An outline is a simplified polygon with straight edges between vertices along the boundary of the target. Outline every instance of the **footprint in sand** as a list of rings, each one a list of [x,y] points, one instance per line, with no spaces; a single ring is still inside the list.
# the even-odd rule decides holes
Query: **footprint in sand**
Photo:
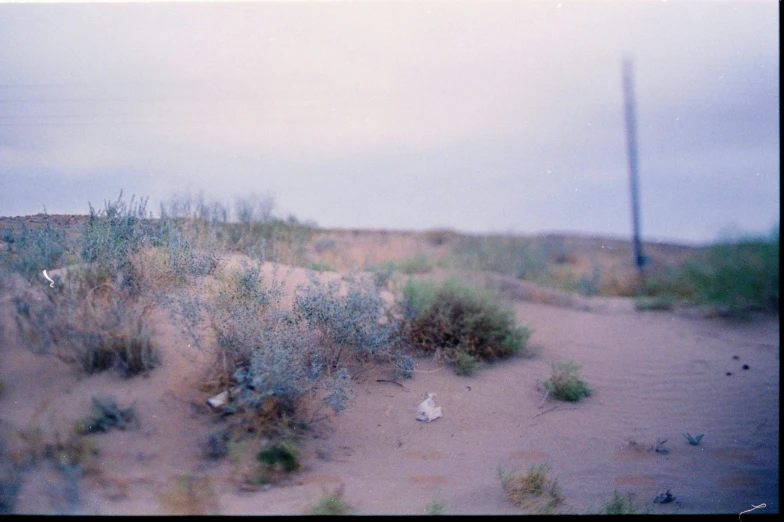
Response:
[[[447,483],[447,479],[443,476],[437,475],[415,475],[415,476],[406,477],[406,481],[413,484],[424,485],[442,485]]]
[[[443,454],[436,450],[412,450],[405,453],[404,454],[407,458],[414,459],[431,460],[435,460],[443,458]]]
[[[654,476],[644,475],[628,475],[626,476],[619,476],[614,479],[614,484],[621,486],[656,486],[656,479]]]
[[[548,453],[537,451],[531,451],[515,450],[509,453],[509,457],[512,459],[516,459],[538,461],[544,461],[549,459],[550,457]]]

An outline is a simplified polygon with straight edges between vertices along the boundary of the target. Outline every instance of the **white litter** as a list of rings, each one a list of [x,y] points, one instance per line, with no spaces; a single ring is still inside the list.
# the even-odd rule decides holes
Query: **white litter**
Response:
[[[417,408],[417,414],[416,419],[425,422],[430,422],[442,416],[442,411],[441,407],[436,407],[435,404],[434,399],[437,395],[436,393],[428,392],[426,400],[419,404]]]
[[[208,399],[207,400],[208,405],[217,410],[222,408],[230,402],[231,395],[235,395],[241,390],[241,386],[236,386],[228,390],[220,393]]]

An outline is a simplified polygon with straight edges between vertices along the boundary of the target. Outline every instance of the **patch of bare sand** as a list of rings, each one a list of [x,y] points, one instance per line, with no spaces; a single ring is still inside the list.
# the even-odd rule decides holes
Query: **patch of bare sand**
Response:
[[[206,395],[198,390],[209,360],[188,347],[162,312],[156,316],[155,332],[164,362],[148,376],[124,380],[111,373],[79,378],[71,368],[50,357],[35,355],[8,335],[4,336],[0,374],[6,389],[0,397],[0,426],[6,440],[27,426],[38,425],[48,433],[66,433],[74,421],[89,412],[91,396],[113,395],[123,407],[132,404],[142,426],[138,431],[117,431],[91,436],[101,451],[99,476],[88,476],[79,483],[79,502],[63,503],[64,485],[52,481],[49,469],[28,471],[15,508],[20,513],[163,514],[164,495],[182,476],[209,477],[216,499],[210,511],[225,514],[300,514],[326,492],[344,484],[345,498],[359,514],[421,514],[437,496],[447,513],[510,514],[522,512],[503,498],[497,468],[526,470],[533,464],[548,463],[565,500],[555,511],[575,513],[600,512],[615,490],[632,493],[654,513],[736,513],[765,502],[765,513],[778,512],[779,402],[779,318],[739,323],[661,313],[605,310],[600,312],[518,301],[515,306],[518,323],[535,329],[530,342],[543,350],[535,360],[516,359],[486,367],[473,377],[460,377],[431,359],[419,359],[414,379],[403,382],[404,388],[369,376],[357,385],[358,399],[345,413],[309,435],[304,442],[305,469],[284,486],[256,492],[238,491],[227,463],[204,460],[201,446],[221,422],[205,408]],[[539,383],[548,378],[553,360],[572,360],[581,365],[581,374],[596,393],[576,405],[546,399]],[[416,407],[429,391],[435,391],[444,416],[429,424],[415,421]],[[308,270],[278,267],[284,271],[286,293],[308,278]],[[661,505],[651,500],[670,489],[677,502]],[[682,434],[706,434],[700,446],[689,446]],[[667,453],[652,450],[662,438]]]

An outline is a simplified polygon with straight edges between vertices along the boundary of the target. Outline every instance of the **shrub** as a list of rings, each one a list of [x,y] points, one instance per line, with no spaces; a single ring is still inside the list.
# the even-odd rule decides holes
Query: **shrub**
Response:
[[[548,392],[553,394],[556,398],[566,401],[573,402],[579,401],[581,398],[590,396],[593,392],[588,387],[586,383],[579,378],[578,373],[579,367],[571,361],[564,362],[552,363],[552,377],[543,383]]]
[[[485,270],[512,276],[521,279],[540,282],[549,280],[551,275],[548,263],[550,255],[548,249],[539,245],[533,241],[522,238],[484,236],[486,237],[469,236],[460,238],[453,248],[453,253],[459,266],[474,270]]]
[[[121,290],[138,291],[135,268],[131,261],[131,255],[146,246],[154,244],[155,229],[146,211],[146,198],[136,203],[133,196],[129,203],[122,201],[122,190],[116,202],[105,202],[104,210],[96,211],[90,204],[88,217],[79,240],[79,249],[82,260],[88,263],[94,263],[110,276],[118,276]]]
[[[627,514],[639,514],[640,512],[639,508],[636,503],[634,494],[631,493],[627,495],[623,496],[616,490],[615,490],[611,501],[605,505],[602,514],[614,515]]]
[[[551,480],[548,476],[549,468],[548,464],[532,465],[528,472],[524,474],[518,473],[513,470],[508,472],[499,467],[498,472],[506,498],[518,506],[526,506],[542,497],[546,498],[546,503],[540,507],[544,510],[548,510],[561,502],[561,497],[557,485],[557,481]]]
[[[736,316],[743,316],[754,310],[769,310],[778,311],[779,303],[779,231],[776,227],[771,233],[769,238],[745,238],[738,241],[715,245],[697,256],[685,266],[685,280],[692,290],[696,303],[716,306],[724,314]]]
[[[322,350],[321,364],[333,370],[337,369],[345,350],[347,355],[361,358],[374,355],[391,358],[390,350],[396,340],[397,325],[386,316],[385,303],[381,298],[376,287],[370,283],[352,279],[346,282],[346,292],[342,293],[340,283],[336,281],[324,283],[314,278],[306,285],[297,289],[293,302],[293,310],[297,316],[317,338]]]
[[[66,252],[67,247],[64,231],[53,228],[49,215],[44,215],[45,224],[43,229],[29,228],[22,222],[18,231],[9,230],[4,232],[2,239],[8,246],[8,250],[2,253],[0,260],[9,267],[11,271],[20,273],[24,278],[29,280],[44,269],[50,269],[57,266]]]
[[[75,431],[80,435],[109,431],[110,428],[116,428],[122,430],[137,428],[139,424],[132,407],[124,408],[118,407],[114,399],[110,397],[102,398],[92,397],[92,414],[78,421],[75,425]]]
[[[490,361],[509,357],[517,354],[528,355],[527,341],[531,333],[529,329],[515,326],[513,310],[501,308],[499,297],[492,292],[472,289],[454,281],[448,281],[439,286],[429,283],[410,280],[404,289],[401,309],[405,331],[412,344],[426,353],[435,353],[458,365],[459,371],[471,370],[477,361]]]
[[[351,514],[351,506],[343,499],[344,487],[342,484],[333,492],[325,495],[321,497],[316,505],[309,507],[306,511],[305,515],[333,515],[338,516]]]
[[[160,499],[161,504],[164,514],[171,515],[215,515],[218,509],[218,498],[213,488],[211,480],[207,477],[199,478],[189,475],[178,477],[175,485],[165,492]]]
[[[269,468],[287,473],[298,471],[301,467],[299,452],[295,443],[289,440],[283,440],[270,443],[258,452],[257,457],[258,461]]]
[[[140,304],[107,283],[92,287],[91,272],[85,272],[77,276],[67,284],[58,284],[53,291],[31,292],[23,296],[16,296],[16,320],[22,333],[39,353],[53,352],[67,363],[74,364],[84,372],[90,374],[113,368],[125,376],[132,376],[152,370],[158,363],[157,352],[152,344],[148,324],[148,317],[152,304]]]
[[[683,435],[689,443],[690,445],[694,445],[695,446],[699,445],[705,434],[701,434],[694,436],[688,433],[683,434]]]

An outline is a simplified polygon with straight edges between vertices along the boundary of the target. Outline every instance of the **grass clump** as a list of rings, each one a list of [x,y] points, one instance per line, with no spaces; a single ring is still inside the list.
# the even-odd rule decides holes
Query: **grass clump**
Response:
[[[451,362],[459,373],[472,373],[479,362],[488,362],[517,355],[531,355],[526,345],[532,330],[515,325],[513,310],[500,307],[500,297],[489,291],[470,288],[455,281],[448,281],[440,285],[410,280],[404,289],[401,306],[405,334],[414,346],[426,353],[434,353]]]
[[[81,435],[108,431],[112,428],[116,428],[122,430],[138,428],[139,422],[133,411],[133,407],[121,408],[117,406],[115,399],[108,397],[101,398],[92,397],[92,411],[90,415],[78,421],[75,425],[75,432]]]
[[[445,503],[439,499],[437,494],[431,502],[426,505],[425,510],[426,514],[431,516],[435,516],[444,515]]]
[[[695,302],[715,306],[725,315],[742,317],[753,311],[779,311],[779,231],[777,226],[767,238],[748,238],[716,245],[699,255],[685,266],[685,278],[693,293]]]
[[[44,269],[51,269],[59,265],[67,251],[66,238],[64,232],[53,227],[49,216],[44,214],[44,228],[30,228],[23,221],[18,230],[4,230],[1,239],[7,244],[7,250],[0,252],[0,263],[4,264],[13,272],[20,273],[26,280],[30,280]]]
[[[175,484],[160,497],[160,501],[163,512],[168,515],[215,515],[218,510],[218,498],[213,488],[211,480],[207,477],[200,478],[187,475],[178,478]]]
[[[323,495],[315,505],[309,507],[304,514],[308,515],[317,515],[338,516],[351,514],[351,506],[343,499],[344,489],[342,483],[336,490],[330,493]]]
[[[688,433],[684,433],[683,435],[686,439],[690,445],[696,446],[699,445],[705,434],[701,434],[694,436]]]
[[[638,514],[642,513],[635,500],[635,495],[632,493],[625,495],[621,495],[616,489],[613,494],[613,498],[606,504],[601,514],[613,515],[634,514]]]
[[[514,470],[506,471],[499,466],[498,473],[506,498],[518,506],[527,507],[537,507],[540,511],[547,512],[560,503],[562,499],[557,484],[557,480],[551,480],[548,475],[550,469],[547,464],[531,465],[527,473],[518,473]]]
[[[295,441],[291,439],[282,439],[270,442],[260,449],[256,455],[259,466],[250,482],[261,484],[276,483],[289,474],[300,470],[302,466],[300,459],[300,455],[299,450]]]
[[[579,366],[571,361],[564,362],[552,362],[552,374],[551,378],[543,383],[548,393],[561,400],[572,402],[578,402],[581,398],[590,396],[592,391],[583,380],[579,378],[578,374]]]

